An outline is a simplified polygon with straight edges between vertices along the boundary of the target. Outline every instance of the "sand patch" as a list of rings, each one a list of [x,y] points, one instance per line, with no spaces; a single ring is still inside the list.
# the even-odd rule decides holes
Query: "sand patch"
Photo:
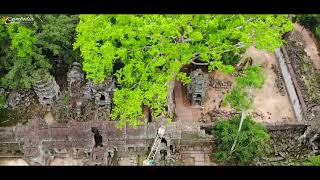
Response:
[[[28,164],[23,159],[19,158],[0,158],[0,166],[28,166]]]
[[[294,121],[294,116],[290,102],[287,94],[283,97],[278,91],[275,82],[276,78],[276,74],[274,72],[271,68],[271,64],[276,64],[276,58],[274,54],[265,51],[254,49],[256,48],[249,48],[244,56],[250,56],[253,58],[254,64],[260,64],[264,65],[264,72],[266,76],[266,80],[264,86],[260,89],[254,90],[253,93],[254,99],[253,108],[254,114],[258,114],[262,116],[255,116],[255,120],[259,122],[271,123],[287,121]]]
[[[49,125],[50,125],[56,122],[54,117],[51,111],[50,111],[46,113],[44,117],[45,122]]]

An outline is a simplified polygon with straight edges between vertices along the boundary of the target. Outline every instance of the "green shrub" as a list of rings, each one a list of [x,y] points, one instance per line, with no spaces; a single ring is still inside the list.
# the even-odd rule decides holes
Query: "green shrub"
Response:
[[[298,22],[305,27],[311,30],[311,31],[315,31],[315,30],[320,24],[320,15],[310,14],[305,15],[307,14],[303,15],[298,15],[297,18]]]
[[[224,104],[228,104],[232,107],[238,111],[240,111],[244,109],[250,109],[252,106],[253,101],[251,97],[247,94],[249,93],[240,88],[236,86],[225,96],[224,100]]]
[[[4,108],[5,100],[4,96],[0,95],[0,113]]]
[[[69,100],[70,98],[68,94],[66,93],[63,98],[65,106],[66,105],[70,104],[69,103]]]
[[[238,137],[238,142],[236,147],[232,154],[230,154],[230,150],[237,133],[241,117],[239,115],[228,120],[222,121],[218,121],[213,130],[213,134],[216,140],[217,144],[217,151],[213,155],[216,161],[223,164],[246,165],[250,163],[253,159],[261,157],[269,146],[268,143],[270,137],[265,127],[262,125],[253,121],[253,118],[249,116],[244,120],[241,131]]]
[[[320,15],[316,14],[311,14],[309,15],[301,15],[297,16],[298,20],[299,23],[305,27],[313,32],[314,32],[315,36],[319,39],[320,39]]]
[[[319,26],[315,29],[315,33],[316,37],[320,39],[320,26]]]
[[[305,164],[307,166],[320,166],[320,155],[316,156],[311,156]]]

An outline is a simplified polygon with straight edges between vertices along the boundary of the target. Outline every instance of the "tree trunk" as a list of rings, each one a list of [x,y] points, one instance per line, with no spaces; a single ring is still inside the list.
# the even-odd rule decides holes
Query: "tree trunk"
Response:
[[[239,128],[235,139],[230,151],[230,155],[231,155],[235,148],[237,141],[239,135],[242,127],[243,122],[246,117],[248,112],[247,111],[247,110],[244,111],[243,109],[241,116],[241,118]],[[250,98],[251,96],[252,86],[251,84],[249,91],[249,92],[248,94]]]
[[[175,79],[173,80],[169,83],[168,94],[167,101],[168,109],[168,113],[169,117],[173,118],[174,116],[175,110],[175,106],[174,91],[175,83]]]
[[[231,148],[230,153],[231,155],[234,150],[237,142],[237,140],[239,135],[242,127],[243,122],[247,115],[247,111],[242,111],[240,123],[236,138],[235,139]]]

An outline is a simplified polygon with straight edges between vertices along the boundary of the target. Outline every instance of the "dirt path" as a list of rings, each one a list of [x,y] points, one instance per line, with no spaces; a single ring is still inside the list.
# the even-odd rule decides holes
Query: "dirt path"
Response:
[[[220,89],[214,88],[209,86],[206,100],[204,104],[204,110],[205,114],[209,113],[213,110],[215,109],[219,109],[225,111],[231,111],[233,110],[229,107],[219,106],[222,101],[223,101],[224,97],[227,93],[227,90],[225,89]],[[235,79],[234,77],[229,74],[225,74],[217,70],[209,74],[210,77],[221,81],[225,82],[229,81],[233,83]]]
[[[311,32],[307,29],[303,28],[302,26],[297,23],[295,23],[294,26],[294,30],[300,32],[302,36],[304,41],[305,41],[305,49],[304,49],[307,54],[311,59],[313,62],[315,66],[315,68],[320,69],[320,58],[318,50],[316,43],[317,40],[313,37]]]
[[[182,94],[182,84],[180,82],[176,82],[175,85],[175,99],[176,107],[175,112],[178,118],[183,121],[193,121],[193,115],[189,108],[187,108],[184,102],[184,98]]]
[[[184,129],[184,131],[196,132],[200,130],[200,128],[198,120],[200,118],[201,112],[198,108],[190,106],[190,104],[184,101],[186,100],[185,93],[183,90],[181,82],[177,81],[176,80],[174,92],[175,97],[176,109],[175,108],[176,119],[178,123],[179,128]]]
[[[260,122],[269,123],[273,123],[287,121],[293,121],[294,117],[293,113],[289,99],[287,95],[283,96],[279,93],[275,84],[276,75],[271,68],[271,64],[276,64],[276,59],[274,53],[269,53],[265,51],[258,50],[254,48],[251,48],[246,51],[245,57],[250,56],[253,58],[254,64],[260,64],[264,65],[264,71],[266,75],[266,80],[264,86],[260,89],[253,91],[254,98],[254,102],[253,107],[254,107],[254,111],[263,115],[260,117],[255,117],[256,121]]]
[[[54,117],[52,113],[52,112],[49,111],[49,113],[48,111],[44,117],[44,119],[48,125],[50,125],[54,123],[55,122],[56,122]]]

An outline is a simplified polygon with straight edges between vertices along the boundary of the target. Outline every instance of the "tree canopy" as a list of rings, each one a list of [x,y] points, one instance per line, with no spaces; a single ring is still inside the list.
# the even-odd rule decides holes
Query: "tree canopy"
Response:
[[[259,66],[249,66],[247,69],[240,73],[238,77],[236,79],[236,83],[230,92],[226,95],[224,99],[224,103],[229,105],[238,111],[241,111],[248,110],[252,107],[252,103],[253,101],[251,96],[251,92],[252,88],[262,88],[263,85],[265,81],[265,76],[261,67]]]
[[[20,24],[13,23],[5,26],[5,37],[3,45],[2,54],[1,60],[6,73],[1,79],[1,86],[3,86],[12,89],[30,89],[37,79],[39,79],[43,73],[47,72],[50,68],[50,65],[43,55],[41,53],[41,49],[35,45],[39,39],[35,37],[35,30],[29,28]]]
[[[267,148],[269,147],[268,142],[271,139],[265,127],[260,124],[255,122],[251,116],[247,116],[243,123],[243,127],[241,131],[238,136],[238,144],[232,154],[229,152],[233,142],[237,135],[238,131],[238,127],[240,123],[240,116],[236,116],[228,120],[218,121],[214,127],[213,132],[214,135],[217,139],[217,150],[214,154],[215,159],[222,164],[226,164],[231,163],[231,164],[238,163],[241,165],[246,165],[250,163],[254,158],[259,158],[265,153]]]
[[[184,65],[193,62],[207,63],[209,71],[217,69],[230,74],[234,69],[232,63],[224,61],[226,56],[230,57],[242,53],[243,49],[253,46],[271,51],[281,46],[284,42],[280,36],[292,29],[292,22],[283,15],[80,15],[80,20],[77,30],[78,34],[74,48],[79,48],[83,59],[83,69],[86,73],[87,77],[97,83],[104,81],[107,76],[115,75],[121,87],[114,92],[114,109],[112,113],[113,119],[120,120],[120,126],[128,124],[134,127],[142,123],[138,117],[143,117],[142,106],[147,106],[152,110],[155,117],[161,114],[166,114],[166,102],[168,94],[169,82],[177,78],[186,83],[191,79],[179,70]],[[114,67],[115,62],[120,62],[122,67]]]
[[[0,43],[1,47],[0,52],[0,86],[12,89],[30,89],[35,82],[41,78],[44,74],[48,74],[52,64],[51,59],[55,56],[66,60],[74,58],[71,56],[76,53],[72,51],[72,46],[75,36],[75,29],[77,22],[77,16],[65,15],[32,15],[34,20],[32,23],[14,22],[6,24],[2,21],[0,23]]]

